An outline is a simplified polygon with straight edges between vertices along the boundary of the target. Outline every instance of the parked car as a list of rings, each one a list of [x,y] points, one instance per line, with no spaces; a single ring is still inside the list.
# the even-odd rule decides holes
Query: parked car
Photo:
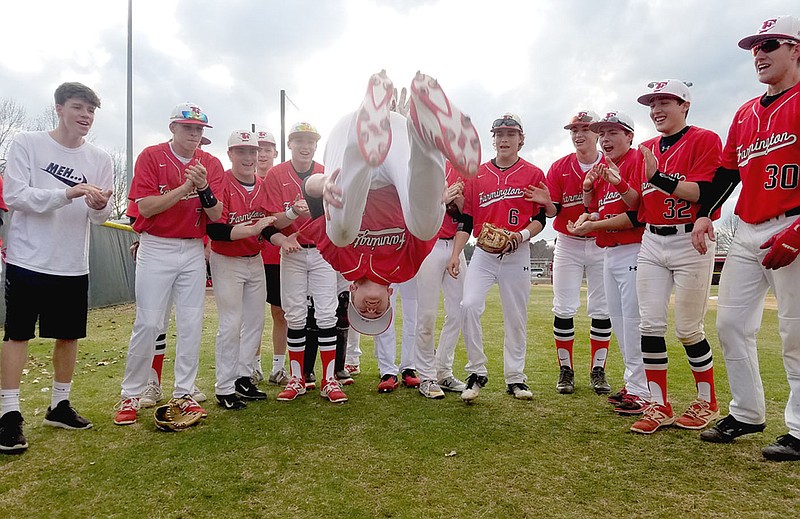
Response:
[[[544,270],[541,268],[531,268],[531,277],[532,279],[536,278],[540,278],[544,277]]]

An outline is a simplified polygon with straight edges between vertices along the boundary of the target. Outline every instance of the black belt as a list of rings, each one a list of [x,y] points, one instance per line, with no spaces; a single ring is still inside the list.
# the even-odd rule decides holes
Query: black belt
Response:
[[[315,248],[316,248],[316,245],[314,244],[299,244],[300,246],[301,247],[306,249]]]
[[[690,233],[693,229],[694,225],[693,223],[688,223],[681,226],[662,226],[648,225],[648,230],[653,233],[662,236],[668,236],[678,234],[679,229],[683,228],[686,233]]]
[[[255,254],[249,255],[238,256],[241,258],[253,258],[262,254],[260,252]]]
[[[438,238],[442,240],[447,240],[449,241],[454,239],[454,236],[450,236],[452,237],[444,237]]]

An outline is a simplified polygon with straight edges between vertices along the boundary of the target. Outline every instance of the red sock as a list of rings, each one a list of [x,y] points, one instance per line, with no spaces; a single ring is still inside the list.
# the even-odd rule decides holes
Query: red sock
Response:
[[[592,318],[591,322],[590,333],[591,363],[592,368],[598,367],[605,368],[608,351],[612,330],[610,319],[602,319]]]
[[[320,358],[322,366],[322,371],[325,381],[334,377],[334,369],[336,353],[336,328],[329,328],[327,329],[321,329],[319,333],[318,343]]]
[[[667,375],[668,361],[666,343],[664,337],[652,336],[648,336],[642,335],[641,342],[645,372],[648,384],[651,394],[651,402],[664,405],[668,402],[667,387]]]
[[[287,334],[287,347],[289,359],[291,377],[304,380],[304,361],[305,351],[306,333],[305,329],[298,330],[288,329]]]
[[[166,345],[166,334],[160,334],[157,338],[155,345],[155,351],[151,367],[155,373],[158,384],[161,385],[163,364]]]
[[[707,401],[713,406],[717,405],[713,371],[713,360],[710,346],[705,338],[696,344],[685,346],[687,357],[689,361],[696,384],[699,399]]]
[[[566,366],[572,368],[573,366],[573,350],[574,340],[562,341],[556,339],[555,344],[556,344],[559,366]]]

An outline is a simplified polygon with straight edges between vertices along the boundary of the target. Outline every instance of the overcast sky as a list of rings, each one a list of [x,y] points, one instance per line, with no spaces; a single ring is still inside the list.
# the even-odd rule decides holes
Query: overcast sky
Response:
[[[636,142],[656,135],[646,109],[635,101],[650,81],[671,78],[694,82],[689,123],[714,130],[724,139],[735,108],[766,89],[756,81],[750,54],[736,47],[739,39],[755,32],[762,20],[778,14],[800,15],[798,0],[630,0],[624,1],[556,0],[280,0],[135,0],[133,8],[134,76],[134,153],[169,138],[168,117],[173,105],[189,100],[202,106],[214,127],[205,133],[214,142],[208,149],[228,165],[225,143],[230,131],[254,124],[280,134],[280,90],[284,88],[298,109],[288,104],[287,125],[302,119],[316,125],[323,136],[316,158],[322,158],[325,137],[340,116],[358,106],[370,74],[385,68],[397,87],[408,86],[417,69],[439,79],[452,101],[472,117],[481,135],[485,161],[493,156],[488,126],[504,110],[520,114],[527,134],[522,156],[546,171],[554,160],[572,151],[567,131],[561,129],[572,112],[582,108],[626,111],[636,120]],[[109,150],[125,147],[127,0],[33,0],[2,3],[4,24],[0,33],[0,97],[16,99],[33,117],[51,103],[54,88],[63,81],[80,81],[94,88],[103,101],[92,131],[94,143]]]

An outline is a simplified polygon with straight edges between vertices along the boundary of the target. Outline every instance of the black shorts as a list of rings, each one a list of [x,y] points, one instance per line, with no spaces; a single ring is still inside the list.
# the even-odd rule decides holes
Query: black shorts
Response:
[[[279,264],[265,264],[266,285],[267,291],[266,302],[274,306],[281,307],[280,266]]]
[[[88,275],[74,276],[63,276],[39,273],[14,265],[7,265],[5,288],[6,315],[4,340],[26,341],[34,338],[37,319],[39,323],[39,337],[70,340],[86,337],[88,304]]]

